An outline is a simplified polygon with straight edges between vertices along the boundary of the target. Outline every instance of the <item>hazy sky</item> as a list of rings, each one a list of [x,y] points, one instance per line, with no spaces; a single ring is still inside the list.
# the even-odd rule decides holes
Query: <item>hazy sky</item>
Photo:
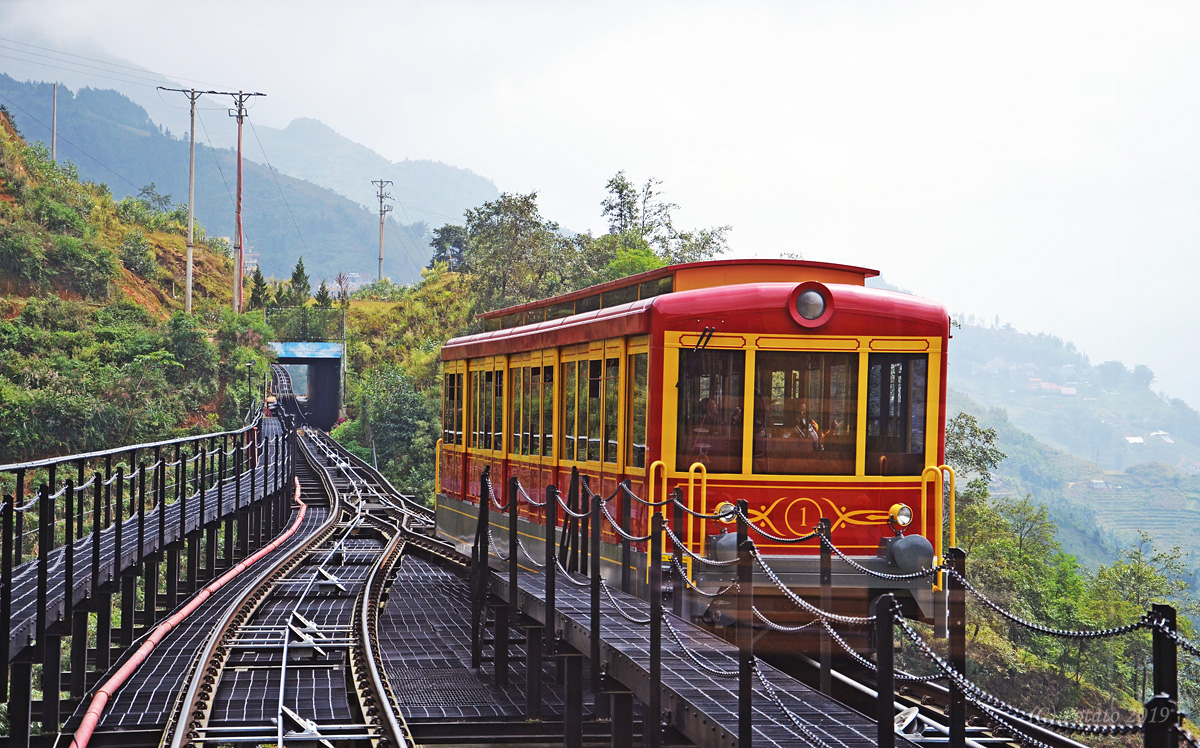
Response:
[[[621,168],[634,180],[661,179],[684,227],[731,224],[734,255],[766,257],[793,251],[808,259],[874,266],[891,282],[960,311],[1073,340],[1095,362],[1116,358],[1154,369],[1158,386],[1199,408],[1195,249],[1200,239],[1200,6],[1191,2],[794,2],[376,2],[83,0],[6,0],[0,8],[0,37],[49,39],[82,55],[99,50],[190,83],[267,92],[251,114],[258,122],[281,127],[300,115],[314,117],[391,159],[430,158],[473,169],[508,191],[538,190],[544,214],[575,230],[604,231],[599,207],[606,180]]]

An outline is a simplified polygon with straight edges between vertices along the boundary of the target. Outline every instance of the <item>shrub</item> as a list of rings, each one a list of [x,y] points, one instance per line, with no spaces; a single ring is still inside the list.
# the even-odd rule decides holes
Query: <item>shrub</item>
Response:
[[[108,248],[70,236],[59,236],[54,240],[53,259],[77,291],[90,298],[99,299],[106,299],[111,291],[111,283],[117,275],[117,259],[114,253]]]
[[[25,233],[18,233],[11,228],[0,233],[0,266],[9,277],[17,278],[30,284],[35,284],[41,281],[45,274],[45,252],[40,241],[35,237]]]
[[[121,243],[119,251],[122,263],[132,272],[144,278],[150,279],[158,271],[153,250],[140,231],[131,231]]]
[[[85,221],[79,213],[65,204],[51,197],[41,190],[36,190],[32,209],[33,219],[51,231],[65,232],[78,236],[82,236],[85,226]]]

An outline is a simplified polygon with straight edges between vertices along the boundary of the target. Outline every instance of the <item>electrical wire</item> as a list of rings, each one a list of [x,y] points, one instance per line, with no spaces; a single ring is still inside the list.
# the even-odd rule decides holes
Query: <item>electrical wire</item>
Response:
[[[309,250],[306,240],[300,229],[288,202],[282,190],[277,178],[274,167],[272,166],[254,126],[251,121],[251,129],[263,155],[266,164],[295,229],[306,252]]]
[[[89,153],[84,149],[59,133],[55,133],[57,138],[70,145],[104,169],[125,182],[135,189],[140,189],[131,180],[111,168]],[[35,122],[49,130],[53,129],[51,127],[17,104],[10,99],[0,94],[0,98]]]
[[[0,42],[18,45],[78,59],[118,68],[141,72],[149,72],[145,68],[117,63],[37,45],[0,36]],[[179,76],[173,76],[161,75],[163,79],[186,81],[194,83],[200,83],[207,87],[214,88],[229,88]],[[81,65],[83,63],[76,63],[70,60],[57,60],[65,63]],[[26,54],[37,54],[23,50],[11,50]],[[103,70],[106,68],[95,68]]]

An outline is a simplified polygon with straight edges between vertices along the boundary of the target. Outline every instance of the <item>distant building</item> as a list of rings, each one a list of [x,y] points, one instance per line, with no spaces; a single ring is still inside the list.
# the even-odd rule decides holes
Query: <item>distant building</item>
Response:
[[[1130,444],[1144,444],[1145,442],[1144,438],[1139,436],[1124,436],[1125,440]]]

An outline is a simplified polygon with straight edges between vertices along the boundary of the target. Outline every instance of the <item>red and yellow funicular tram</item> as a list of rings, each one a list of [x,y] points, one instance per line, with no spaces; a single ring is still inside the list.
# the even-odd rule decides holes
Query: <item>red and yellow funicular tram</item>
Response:
[[[948,315],[942,306],[913,296],[864,287],[873,270],[808,261],[720,260],[667,267],[565,295],[482,315],[485,332],[451,340],[444,346],[444,423],[438,455],[437,532],[467,550],[475,536],[480,475],[487,465],[499,501],[514,475],[529,494],[540,499],[551,482],[566,495],[573,467],[587,479],[592,492],[607,497],[627,478],[637,496],[658,501],[679,486],[691,508],[704,514],[746,498],[753,524],[779,537],[809,534],[821,517],[831,520],[833,544],[864,566],[892,574],[908,571],[880,551],[882,539],[894,537],[888,512],[907,506],[909,537],[928,539],[927,553],[906,554],[927,566],[942,556],[942,476]],[[889,582],[844,570],[835,580],[843,607],[865,607],[868,597],[886,589],[902,594],[912,616],[932,617],[931,580]],[[785,583],[802,591],[817,588],[819,543],[783,544],[755,535],[755,542]],[[695,555],[714,558],[730,551],[721,538],[732,526],[717,520],[688,519],[681,537]],[[522,541],[536,558],[544,534],[542,509],[521,506]],[[602,570],[611,583],[620,576],[618,537],[605,526]],[[689,564],[689,573],[700,588],[727,585],[730,571]],[[633,534],[646,535],[650,510],[632,501]],[[644,580],[647,548],[636,547],[634,579]],[[615,517],[628,497],[618,492],[609,509]]]

